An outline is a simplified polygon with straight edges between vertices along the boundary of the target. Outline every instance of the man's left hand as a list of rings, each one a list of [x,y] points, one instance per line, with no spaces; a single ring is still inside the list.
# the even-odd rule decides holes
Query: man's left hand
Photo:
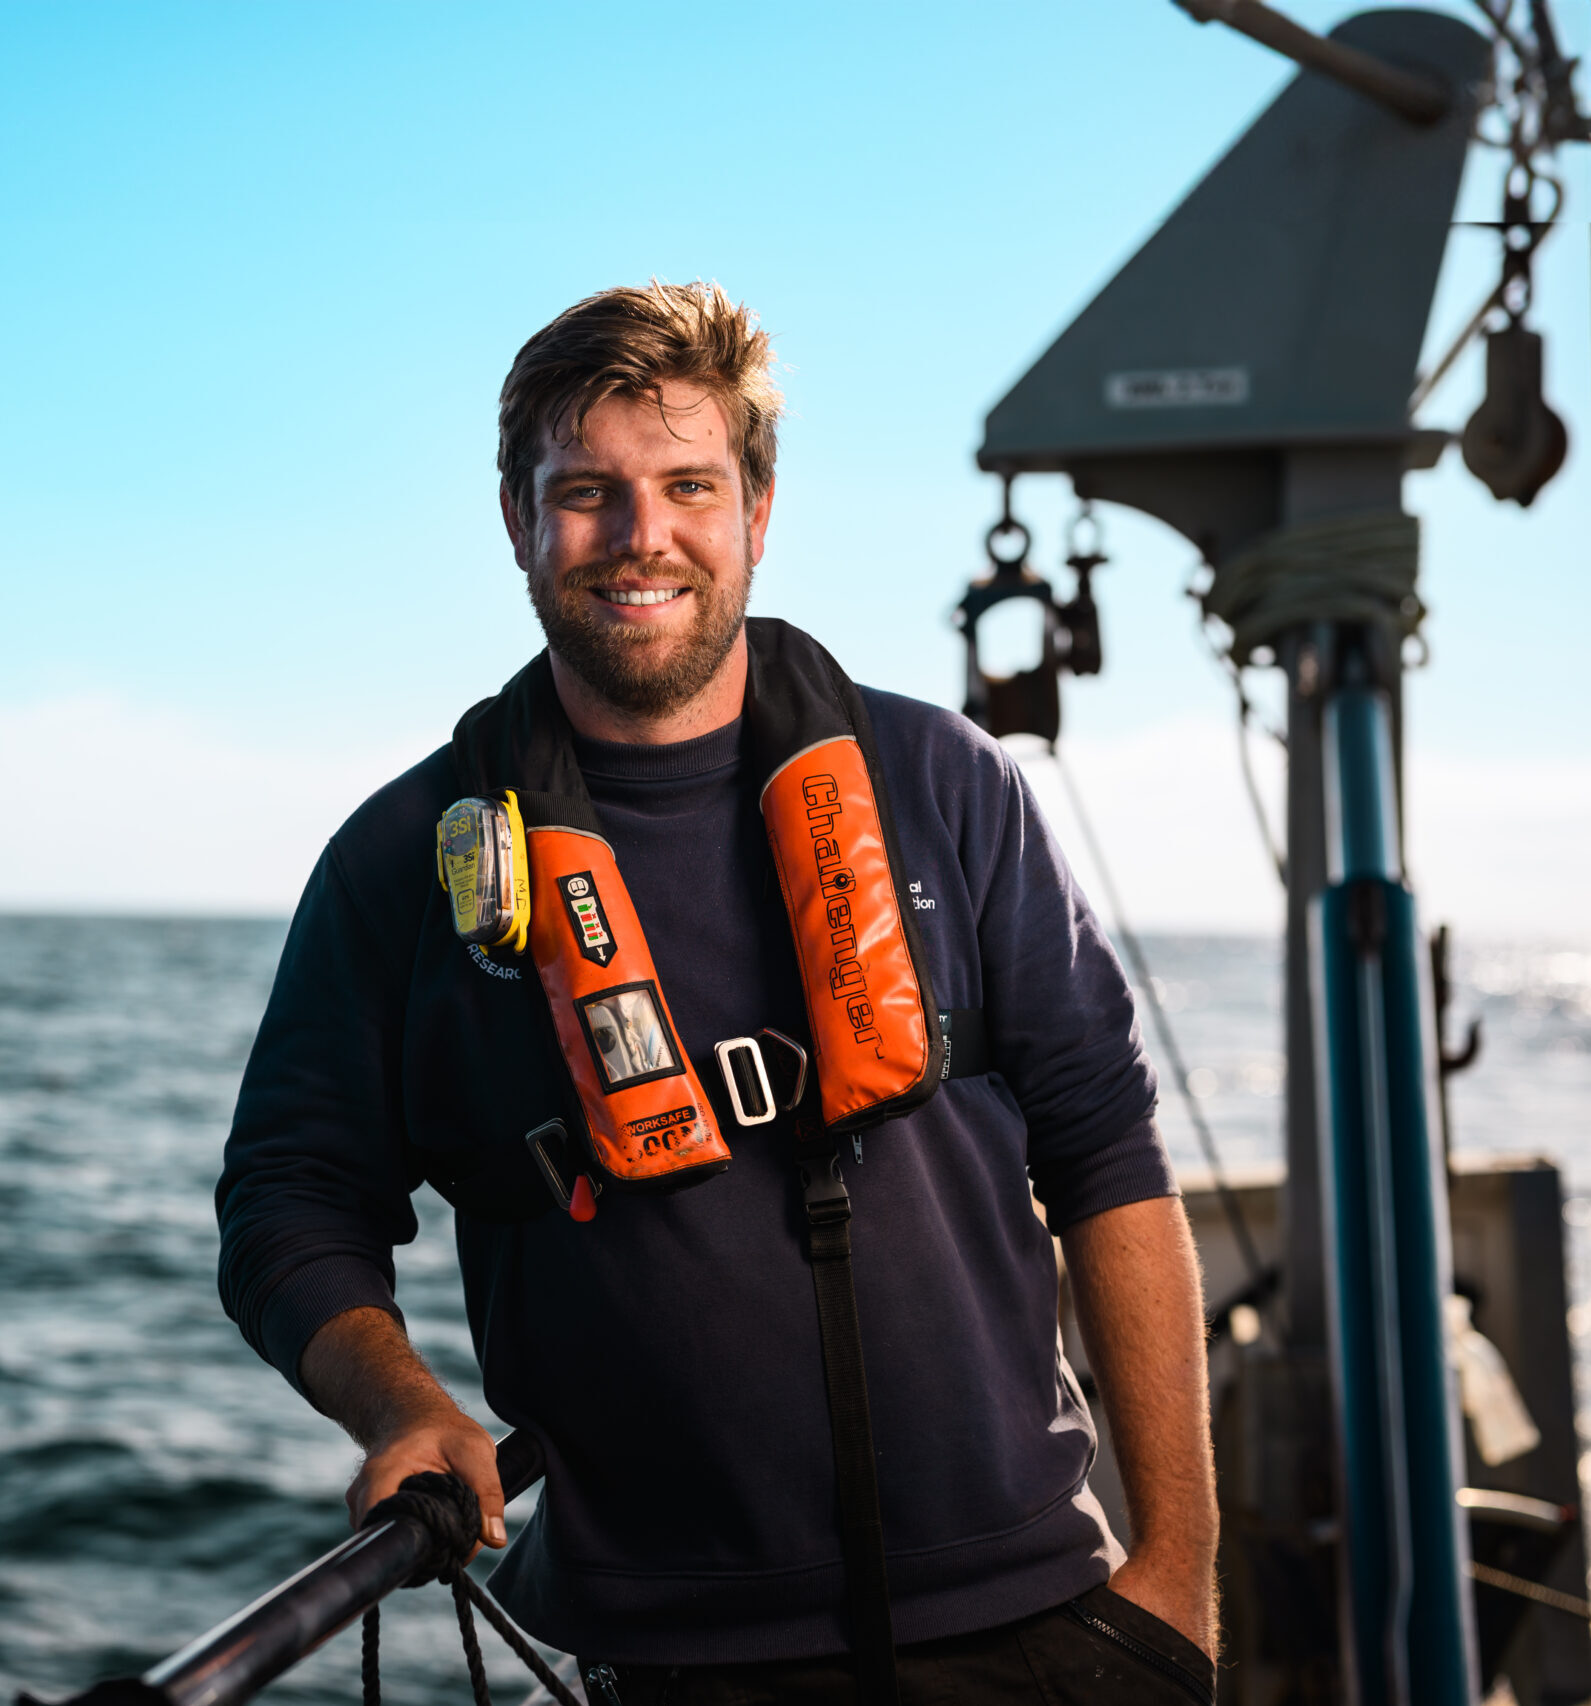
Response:
[[[1164,1557],[1146,1550],[1135,1551],[1108,1581],[1110,1589],[1177,1630],[1215,1660],[1218,1625],[1216,1595],[1212,1573],[1203,1561],[1185,1557]]]
[[[1061,1234],[1078,1319],[1107,1414],[1134,1542],[1129,1559],[1110,1580],[1111,1589],[1167,1623],[1213,1658],[1218,1641],[1214,1600],[1214,1571],[1219,1525],[1210,1430],[1203,1310],[1196,1253],[1180,1199],[1163,1197],[1125,1205],[1072,1224]]]

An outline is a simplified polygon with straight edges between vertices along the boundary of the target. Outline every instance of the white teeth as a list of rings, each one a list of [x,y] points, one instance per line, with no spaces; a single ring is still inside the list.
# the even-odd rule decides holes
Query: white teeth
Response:
[[[602,597],[608,601],[622,605],[650,605],[671,601],[682,593],[683,587],[660,590],[597,589]]]

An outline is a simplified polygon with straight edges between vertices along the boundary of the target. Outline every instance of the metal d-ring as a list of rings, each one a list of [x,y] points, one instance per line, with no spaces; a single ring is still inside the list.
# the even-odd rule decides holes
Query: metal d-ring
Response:
[[[1008,573],[1019,568],[1026,561],[1032,545],[1032,537],[1029,529],[1021,522],[1008,516],[996,522],[989,530],[985,541],[986,551],[997,573]],[[995,541],[1012,535],[1019,536],[1020,544],[1015,554],[1009,557],[1001,555],[995,548]]]

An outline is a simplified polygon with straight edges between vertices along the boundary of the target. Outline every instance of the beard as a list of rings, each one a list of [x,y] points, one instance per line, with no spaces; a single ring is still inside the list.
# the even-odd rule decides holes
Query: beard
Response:
[[[721,584],[695,565],[656,558],[586,564],[570,570],[560,583],[539,567],[526,575],[529,595],[552,651],[595,693],[617,709],[633,715],[661,716],[681,709],[706,688],[728,657],[743,626],[751,588],[753,568],[748,547],[742,576],[737,583]],[[592,609],[586,593],[620,579],[627,572],[665,579],[689,588],[697,610],[685,633],[669,633],[652,626],[608,622]]]

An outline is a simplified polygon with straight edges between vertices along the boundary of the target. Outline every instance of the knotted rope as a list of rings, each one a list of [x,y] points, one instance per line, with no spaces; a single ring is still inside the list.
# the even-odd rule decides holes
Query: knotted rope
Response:
[[[476,1494],[455,1475],[429,1472],[408,1476],[398,1491],[369,1510],[362,1527],[402,1517],[418,1523],[432,1541],[432,1550],[403,1586],[416,1588],[437,1579],[447,1583],[452,1591],[464,1652],[476,1706],[492,1706],[473,1613],[475,1607],[560,1706],[582,1706],[492,1598],[463,1569],[480,1536],[480,1512]],[[379,1606],[373,1606],[365,1613],[362,1632],[361,1670],[364,1706],[380,1706],[379,1645]]]
[[[1401,639],[1417,633],[1426,611],[1416,592],[1420,528],[1416,519],[1393,509],[1335,517],[1278,530],[1219,566],[1201,599],[1204,615],[1217,617],[1233,631],[1229,654],[1235,667],[1246,667],[1255,648],[1272,644],[1288,629],[1315,622],[1376,624],[1391,629]]]

